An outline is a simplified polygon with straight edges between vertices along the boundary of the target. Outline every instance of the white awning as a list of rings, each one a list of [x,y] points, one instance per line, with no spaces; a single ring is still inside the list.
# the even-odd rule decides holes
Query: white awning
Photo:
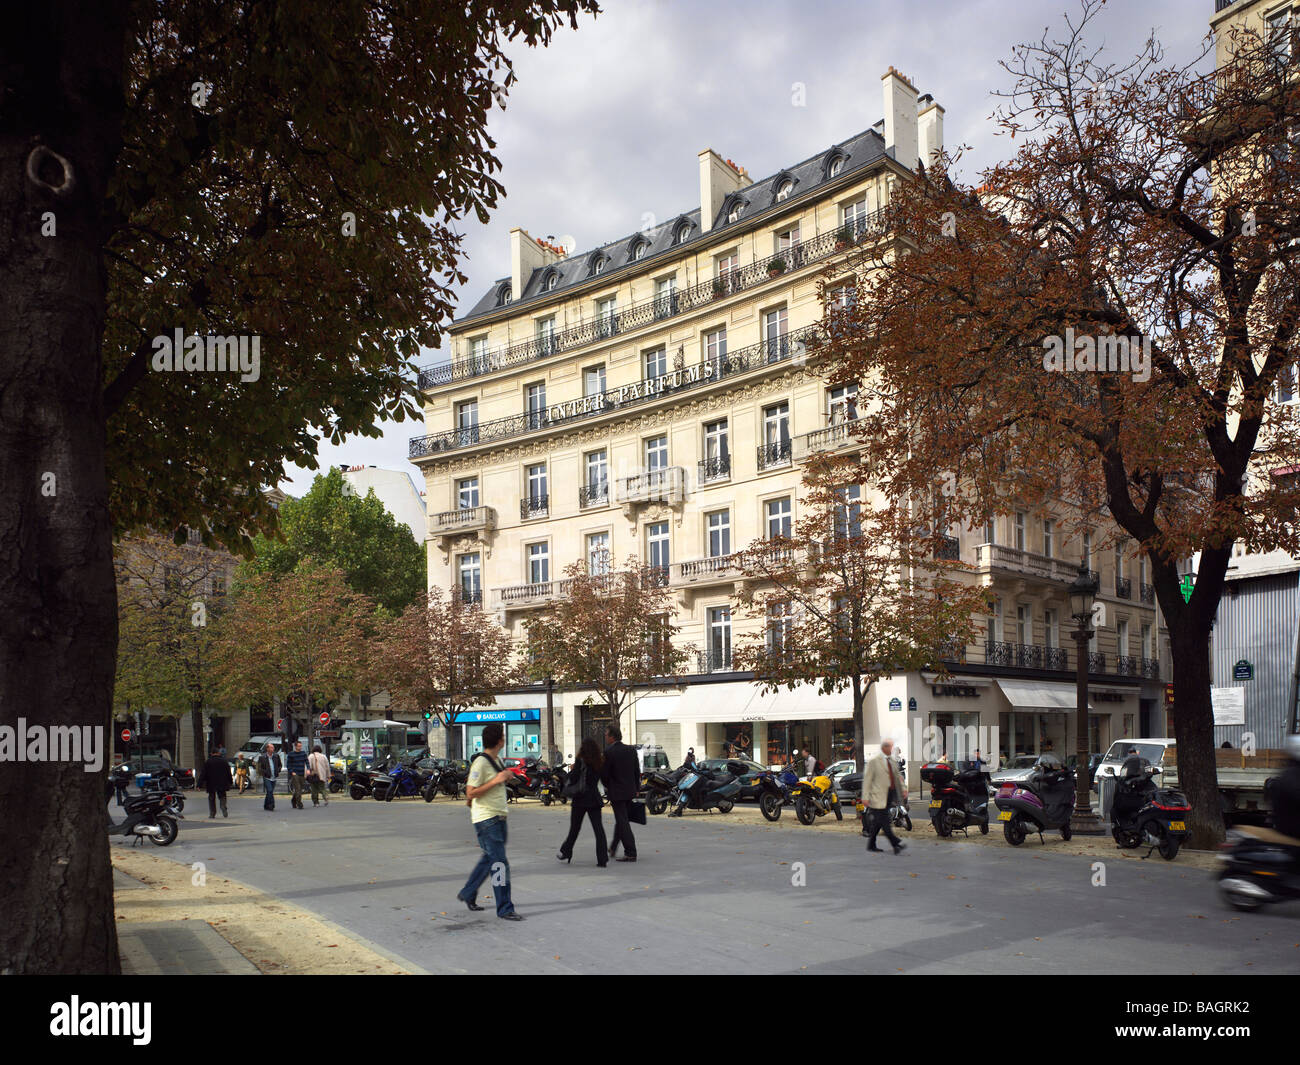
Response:
[[[793,691],[784,689],[774,692],[764,692],[757,685],[747,682],[726,682],[717,684],[701,683],[689,685],[669,714],[668,720],[713,723],[754,721],[790,721],[816,719],[846,719],[852,717],[852,697],[848,691],[824,696],[812,685],[801,685]]]
[[[1077,692],[1074,684],[1046,681],[1026,681],[997,679],[998,686],[1016,711],[1039,712],[1075,712],[1077,708]],[[1089,703],[1088,710],[1093,711],[1094,707]]]
[[[633,703],[633,709],[637,721],[668,720],[682,697],[677,694],[670,695],[647,695],[635,697]]]

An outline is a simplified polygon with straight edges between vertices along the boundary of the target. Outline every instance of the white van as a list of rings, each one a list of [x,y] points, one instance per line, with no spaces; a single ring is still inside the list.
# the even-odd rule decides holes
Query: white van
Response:
[[[1138,738],[1120,740],[1113,742],[1098,766],[1094,778],[1094,783],[1104,776],[1109,777],[1116,776],[1130,748],[1136,748],[1139,756],[1155,767],[1163,768],[1165,755],[1169,748],[1175,746],[1176,741],[1172,738]]]

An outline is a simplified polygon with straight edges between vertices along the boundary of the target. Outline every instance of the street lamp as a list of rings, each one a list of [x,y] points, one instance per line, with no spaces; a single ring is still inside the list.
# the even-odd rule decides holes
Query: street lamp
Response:
[[[1083,563],[1068,590],[1070,610],[1076,624],[1075,638],[1077,646],[1076,681],[1076,803],[1072,823],[1073,833],[1085,835],[1100,835],[1104,832],[1102,823],[1093,812],[1089,793],[1087,767],[1089,762],[1088,739],[1088,642],[1094,634],[1091,624],[1094,601],[1098,591],[1099,581]]]

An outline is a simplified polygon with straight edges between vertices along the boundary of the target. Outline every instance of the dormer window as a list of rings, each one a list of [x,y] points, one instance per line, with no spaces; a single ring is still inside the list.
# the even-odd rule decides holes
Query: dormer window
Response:
[[[608,261],[604,256],[597,255],[593,260],[591,266],[591,275],[595,276],[603,273]]]
[[[785,178],[778,186],[776,194],[776,201],[780,202],[785,200],[789,197],[793,190],[793,181]]]
[[[497,302],[498,306],[503,306],[509,304],[512,298],[511,285],[507,282],[499,287],[497,297]]]
[[[743,215],[746,205],[744,200],[736,200],[732,205],[727,216],[728,223],[737,221]]]
[[[674,242],[676,244],[684,243],[688,238],[691,230],[691,223],[687,222],[681,224],[678,228],[675,235]]]
[[[831,162],[829,169],[829,175],[833,177],[837,175],[842,171],[845,161],[843,156],[836,156]]]
[[[551,272],[544,280],[543,285],[545,291],[552,291],[557,287],[559,279],[558,273]]]
[[[646,242],[642,241],[643,242],[638,242],[633,251],[633,260],[641,260],[646,254],[648,246]]]

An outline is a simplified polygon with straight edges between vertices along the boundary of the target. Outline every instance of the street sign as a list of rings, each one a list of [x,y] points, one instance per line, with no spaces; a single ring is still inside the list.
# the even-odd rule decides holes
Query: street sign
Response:
[[[910,697],[908,703],[908,708],[910,713],[916,713],[918,708],[917,698],[913,697]]]
[[[122,729],[120,736],[123,743],[130,743],[132,738],[131,730],[127,729]]]
[[[1241,659],[1234,664],[1233,675],[1233,680],[1252,680],[1254,675],[1253,668],[1253,664],[1247,660]]]
[[[889,705],[889,711],[898,711],[902,709],[902,704],[900,699],[896,698],[891,698]]]
[[[322,730],[317,733],[319,738],[328,739],[336,739],[340,737],[341,733],[337,730]]]
[[[319,716],[319,724],[326,727],[330,721],[330,714],[327,712],[322,712]]]

